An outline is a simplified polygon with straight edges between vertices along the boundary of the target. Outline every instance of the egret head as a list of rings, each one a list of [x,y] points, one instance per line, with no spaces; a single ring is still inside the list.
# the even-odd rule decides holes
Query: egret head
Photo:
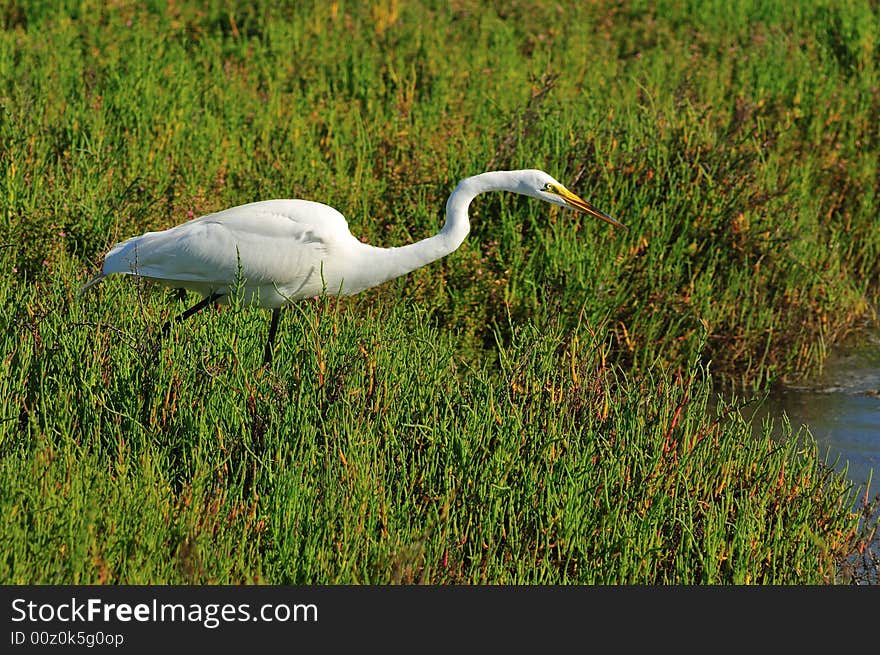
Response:
[[[520,192],[547,202],[580,211],[600,219],[616,227],[625,229],[624,225],[569,190],[550,175],[540,170],[523,171],[524,174],[520,181]]]

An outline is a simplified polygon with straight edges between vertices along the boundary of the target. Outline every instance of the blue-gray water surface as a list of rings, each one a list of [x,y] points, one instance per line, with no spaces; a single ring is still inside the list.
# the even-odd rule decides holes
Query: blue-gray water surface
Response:
[[[759,412],[760,415],[778,417],[784,412],[788,417],[795,432],[802,426],[807,426],[817,441],[821,455],[828,454],[828,463],[841,472],[846,470],[847,477],[864,491],[870,480],[869,492],[872,496],[877,494],[880,483],[880,327],[858,334],[856,344],[845,344],[835,348],[825,365],[821,374],[806,382],[782,387],[770,395]]]

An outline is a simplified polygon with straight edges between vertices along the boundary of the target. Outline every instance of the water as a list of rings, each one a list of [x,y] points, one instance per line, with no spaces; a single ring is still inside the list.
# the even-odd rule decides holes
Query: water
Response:
[[[880,486],[880,326],[859,334],[857,344],[847,344],[837,347],[827,362],[822,373],[806,383],[783,387],[770,395],[759,413],[778,417],[784,412],[788,417],[795,431],[801,426],[807,426],[816,440],[822,455],[828,454],[828,462],[840,471],[845,471],[849,480],[864,491],[870,481],[869,491],[874,495]]]
[[[855,508],[858,512],[861,499],[869,500],[878,495],[880,484],[880,326],[875,325],[870,329],[859,334],[855,343],[846,343],[836,348],[826,364],[822,373],[805,384],[783,387],[770,396],[765,404],[767,414],[771,416],[787,415],[794,430],[806,425],[815,438],[822,455],[827,454],[827,461],[837,470],[845,473],[847,477],[861,492],[855,499]],[[856,577],[860,584],[878,584],[877,564],[861,566],[857,557],[850,562],[855,566]],[[880,533],[875,533],[869,551],[880,552]]]

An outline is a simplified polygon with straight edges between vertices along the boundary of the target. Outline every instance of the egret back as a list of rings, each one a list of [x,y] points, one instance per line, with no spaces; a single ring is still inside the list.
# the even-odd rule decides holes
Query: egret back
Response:
[[[303,200],[271,200],[247,204],[197,218],[164,231],[149,232],[117,244],[106,254],[102,274],[133,274],[152,279],[169,286],[187,288],[207,295],[215,293],[226,295],[240,281],[244,288],[246,302],[272,308],[322,291],[321,273],[332,252],[346,249],[355,239],[349,233],[346,220],[338,211],[324,204]]]

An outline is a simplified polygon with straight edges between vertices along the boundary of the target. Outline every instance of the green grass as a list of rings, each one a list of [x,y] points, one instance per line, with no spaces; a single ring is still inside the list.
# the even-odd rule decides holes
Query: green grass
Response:
[[[0,339],[0,580],[12,583],[818,583],[845,582],[873,527],[857,510],[862,493],[827,467],[808,433],[755,437],[735,404],[715,403],[715,386],[752,394],[820,367],[828,347],[869,313],[878,293],[878,11],[868,3],[499,3],[233,3],[34,3],[0,2]],[[163,292],[113,278],[83,297],[75,295],[112,242],[210,211],[269,197],[312,197],[341,209],[354,233],[377,245],[398,245],[437,231],[445,198],[459,178],[491,168],[541,167],[628,225],[626,233],[531,200],[497,193],[472,206],[472,234],[458,252],[429,267],[352,299],[305,302],[285,313],[274,367],[259,369],[268,316],[238,307],[196,316],[159,342],[159,326],[184,306]]]

